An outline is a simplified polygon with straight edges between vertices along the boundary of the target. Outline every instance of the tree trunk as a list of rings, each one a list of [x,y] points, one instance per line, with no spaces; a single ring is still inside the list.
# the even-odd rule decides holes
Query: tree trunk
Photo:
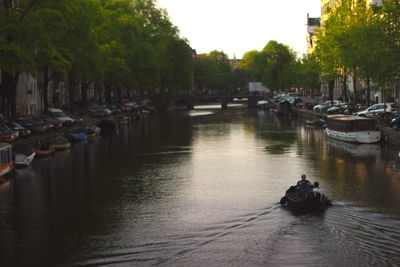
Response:
[[[0,91],[2,92],[3,100],[3,104],[2,110],[4,114],[5,118],[11,119],[15,119],[16,117],[16,105],[17,87],[17,83],[19,75],[19,72],[15,72],[14,74],[4,71],[2,71],[2,84],[0,84]]]
[[[68,74],[69,82],[69,86],[68,90],[69,94],[69,105],[68,105],[70,109],[71,109],[74,103],[75,93],[75,89],[76,83],[74,74],[72,72]]]
[[[10,120],[14,120],[16,119],[17,111],[17,85],[19,74],[19,72],[16,72],[13,76],[12,84],[10,85],[10,89],[11,91],[9,105],[11,105],[10,109],[11,111],[10,115],[8,116],[12,119]]]
[[[119,102],[121,102],[122,98],[121,88],[119,86],[117,89],[117,97]]]
[[[349,101],[348,100],[347,89],[347,73],[345,68],[344,72],[343,83],[343,97],[345,102]]]
[[[81,89],[81,96],[82,102],[81,100],[82,107],[86,108],[88,104],[88,94],[87,96],[88,90],[89,82],[84,82],[83,84],[82,82]]]
[[[368,76],[367,81],[367,106],[370,106],[370,96],[371,92],[370,87],[370,79]]]
[[[43,110],[44,114],[47,114],[48,112],[48,84],[50,80],[49,73],[49,68],[45,66],[44,71],[43,89]]]
[[[356,84],[357,82],[355,70],[354,69],[353,78],[353,92],[354,102],[356,105],[358,101],[357,100],[357,88]]]
[[[110,103],[111,101],[111,85],[107,84],[106,83],[105,88],[106,95],[105,97],[107,101],[107,103]]]
[[[335,82],[335,80],[330,80],[328,84],[329,94],[329,99],[332,103],[333,101],[333,94]]]

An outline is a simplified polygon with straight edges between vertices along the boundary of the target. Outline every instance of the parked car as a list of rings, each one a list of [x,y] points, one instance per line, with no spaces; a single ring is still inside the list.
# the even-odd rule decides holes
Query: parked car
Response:
[[[128,110],[136,109],[140,106],[134,101],[129,101],[131,102],[127,102],[123,103],[123,107],[124,106],[128,108]]]
[[[330,107],[338,104],[342,102],[336,100],[332,101],[328,100],[329,101],[326,101],[322,103],[318,104],[313,107],[313,111],[318,112],[324,112]]]
[[[31,130],[33,134],[34,133],[44,133],[48,131],[48,127],[47,125],[40,122],[34,118],[32,117],[23,117],[17,119],[17,123],[21,124],[22,126],[27,128]]]
[[[65,113],[60,109],[53,108],[49,108],[48,111],[49,115],[54,118],[62,122],[63,125],[69,126],[73,124],[74,123],[74,119],[70,116]]]
[[[117,106],[113,105],[109,105],[105,106],[111,111],[111,114],[117,114],[121,112],[121,111]]]
[[[378,103],[371,106],[364,110],[357,112],[356,115],[361,116],[370,117],[383,114],[386,113],[391,113],[397,111],[398,108],[396,104],[394,103]]]
[[[45,120],[44,121],[51,125],[52,129],[60,129],[63,125],[62,121],[56,118],[44,118],[41,120]]]
[[[32,120],[38,124],[39,125],[43,125],[45,127],[45,131],[43,132],[48,132],[54,129],[55,127],[56,126],[46,120],[45,118],[41,117],[32,117]]]
[[[326,111],[327,114],[353,114],[353,113],[356,109],[353,105],[346,103],[339,103],[335,105],[328,108]]]
[[[18,136],[18,132],[15,131],[11,129],[4,123],[0,123],[0,142],[3,142],[12,143],[16,140]]]
[[[261,100],[257,102],[257,106],[259,109],[263,109],[267,110],[272,109],[276,107],[273,103],[267,100]]]
[[[11,129],[18,132],[18,136],[21,137],[29,137],[31,134],[31,130],[24,127],[18,123],[16,122],[10,121],[12,122],[5,122],[6,125]]]
[[[111,110],[105,107],[96,105],[88,108],[88,113],[93,116],[96,117],[100,118],[111,115]]]

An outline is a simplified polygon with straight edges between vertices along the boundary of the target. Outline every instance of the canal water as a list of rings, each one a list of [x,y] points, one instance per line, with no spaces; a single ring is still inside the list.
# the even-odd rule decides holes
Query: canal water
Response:
[[[53,157],[34,161],[31,168],[19,170],[17,177],[0,187],[0,266],[82,266],[86,265],[135,266],[398,266],[400,259],[400,175],[399,148],[382,145],[355,145],[325,139],[322,130],[305,125],[301,120],[276,117],[273,113],[234,107],[224,111],[208,107],[187,111],[165,112],[120,129],[117,134],[107,137],[100,137],[93,142],[76,144],[70,151],[58,153]],[[295,215],[278,203],[287,188],[296,183],[304,172],[310,181],[318,181],[334,205],[321,214]]]

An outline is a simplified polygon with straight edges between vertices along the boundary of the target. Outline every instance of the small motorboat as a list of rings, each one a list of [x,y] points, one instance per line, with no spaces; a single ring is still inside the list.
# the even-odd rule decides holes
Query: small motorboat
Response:
[[[296,213],[301,213],[320,212],[324,211],[327,207],[331,205],[331,201],[323,195],[319,194],[320,193],[314,194],[312,193],[307,196],[300,192],[298,190],[295,186],[291,186],[286,192],[284,197],[281,198],[280,203],[281,205],[285,205],[292,211]]]
[[[35,158],[36,157],[45,157],[53,155],[55,153],[55,149],[52,146],[50,142],[38,142],[36,146],[35,148],[34,146],[34,150],[36,154]]]
[[[102,120],[97,123],[97,126],[101,129],[101,133],[104,134],[110,134],[116,132],[118,124],[118,122],[114,119],[109,117],[109,118],[102,119]]]
[[[80,129],[79,132],[86,134],[87,138],[88,141],[92,141],[96,139],[96,138],[99,134],[101,130],[99,127],[95,126],[88,126],[88,127]]]
[[[35,152],[32,146],[28,144],[16,144],[13,149],[13,150],[15,154],[15,166],[18,167],[29,167],[34,158],[36,153]]]
[[[131,119],[131,118],[123,114],[117,114],[119,115],[115,115],[114,118],[120,125],[126,125],[130,123]]]
[[[71,144],[69,140],[61,136],[59,136],[55,138],[51,141],[51,148],[55,149],[56,151],[59,150],[65,150],[70,148]]]
[[[99,127],[95,125],[90,125],[92,126],[87,126],[86,128],[86,132],[93,132],[97,134],[98,135],[99,135],[101,131],[101,127],[100,129]]]
[[[92,141],[96,139],[96,137],[100,134],[97,131],[92,128],[89,128],[89,127],[85,129],[85,134],[87,135],[87,139],[88,141]]]
[[[74,143],[78,142],[85,141],[88,139],[87,134],[83,132],[78,132],[74,133],[69,133],[64,135],[64,137],[70,141],[70,142]]]

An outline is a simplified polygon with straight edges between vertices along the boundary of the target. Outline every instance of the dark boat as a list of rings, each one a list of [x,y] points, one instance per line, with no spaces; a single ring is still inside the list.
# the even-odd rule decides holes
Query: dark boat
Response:
[[[107,118],[103,119],[97,123],[97,126],[101,129],[101,133],[104,134],[110,134],[115,132],[117,128],[118,124],[118,122],[112,118]]]
[[[16,144],[13,149],[13,151],[15,155],[15,166],[18,167],[29,167],[36,154],[32,146],[28,144]]]
[[[316,212],[320,212],[324,211],[327,207],[331,205],[331,201],[327,198],[319,193],[315,194],[312,193],[307,196],[299,192],[295,186],[291,186],[286,192],[285,196],[281,198],[280,203],[282,205],[286,205],[292,211],[300,214],[305,213]]]
[[[57,136],[59,137],[55,137],[51,142],[52,143],[51,148],[55,149],[56,150],[64,150],[70,148],[71,144],[69,140],[61,136]]]
[[[295,116],[297,115],[292,109],[291,103],[287,100],[281,100],[277,105],[276,109],[273,109],[273,112],[278,115]]]
[[[68,133],[63,136],[71,142],[74,143],[78,142],[85,141],[88,139],[87,135],[83,132],[78,132],[74,133]]]
[[[51,143],[49,142],[39,142],[34,148],[35,154],[36,152],[35,158],[38,157],[45,157],[53,155],[55,153],[55,149],[53,148]]]

